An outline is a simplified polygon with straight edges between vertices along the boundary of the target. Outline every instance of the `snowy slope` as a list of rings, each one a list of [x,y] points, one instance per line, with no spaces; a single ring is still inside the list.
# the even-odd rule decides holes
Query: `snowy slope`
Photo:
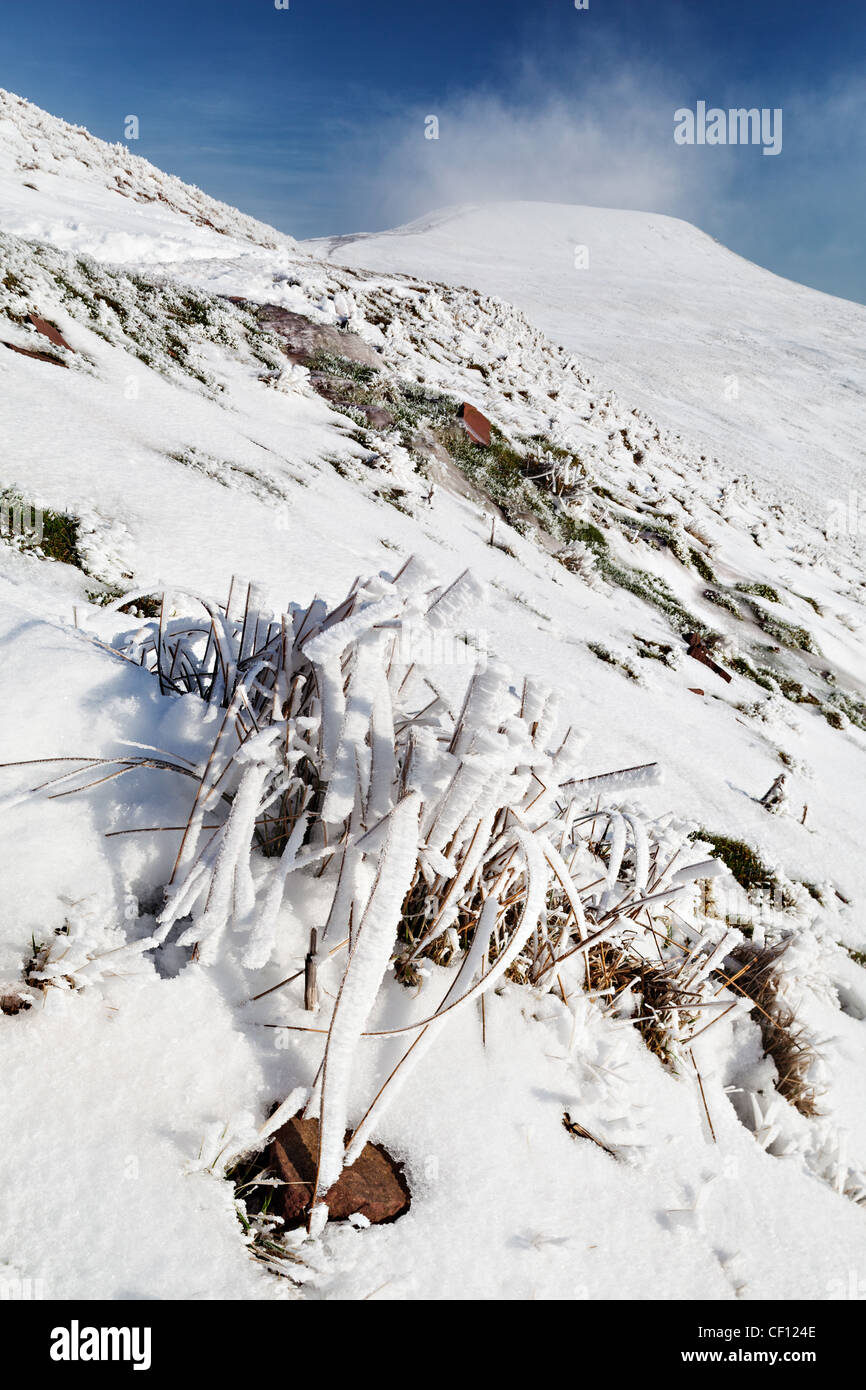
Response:
[[[0,89],[0,223],[4,230],[110,260],[138,264],[196,256],[234,255],[251,245],[275,249],[295,247],[292,239],[160,171],[135,153],[130,144],[106,144],[82,128],[61,121],[15,95]]]
[[[336,237],[305,243],[310,251],[341,264],[393,271],[475,287],[516,304],[553,339],[575,352],[583,363],[630,402],[641,406],[667,425],[686,432],[720,458],[779,489],[793,487],[812,499],[823,516],[828,497],[847,498],[849,488],[861,487],[866,457],[860,424],[866,405],[866,308],[789,282],[739,257],[688,223],[661,215],[561,205],[512,203],[447,209],[386,233]]]
[[[0,341],[33,352],[46,347],[27,314],[48,318],[70,347],[52,351],[64,368],[0,346],[0,428],[8,441],[0,490],[77,519],[81,567],[46,559],[37,547],[0,542],[0,684],[6,713],[0,759],[115,756],[134,742],[204,762],[218,713],[193,695],[171,698],[113,647],[143,624],[102,607],[116,592],[169,590],[169,611],[192,616],[198,594],[222,603],[234,575],[260,583],[262,607],[340,600],[358,574],[395,573],[415,554],[447,584],[468,566],[486,589],[460,640],[431,677],[458,701],[468,650],[479,645],[559,692],[565,718],[586,734],[582,775],[660,761],[665,782],[630,793],[625,805],[674,841],[699,828],[748,840],[775,874],[785,901],[763,910],[728,877],[718,881],[719,910],[790,939],[788,989],[819,1052],[820,1116],[808,1120],[777,1095],[755,1022],[738,1013],[694,1045],[707,1107],[690,1064],[672,1071],[647,1050],[631,1022],[578,992],[568,1002],[515,985],[487,999],[485,1045],[477,1016],[467,1010],[423,1060],[375,1135],[406,1161],[414,1207],[396,1225],[361,1231],[338,1225],[299,1247],[302,1290],[315,1297],[830,1297],[864,1253],[866,976],[848,949],[865,950],[862,781],[866,770],[863,562],[849,539],[828,544],[815,511],[770,491],[746,456],[692,437],[693,410],[671,405],[674,429],[666,430],[623,374],[638,368],[615,352],[593,372],[510,304],[385,271],[345,271],[225,213],[225,234],[191,223],[201,204],[176,189],[174,212],[121,200],[105,189],[106,146],[83,166],[64,125],[13,102],[0,145]],[[234,938],[215,965],[192,964],[183,948],[119,956],[151,927],[180,839],[189,806],[189,787],[143,771],[64,800],[24,795],[57,769],[0,769],[0,833],[5,867],[0,922],[0,994],[18,990],[31,1007],[0,1019],[0,1064],[13,1081],[0,1101],[0,1277],[43,1280],[47,1296],[282,1298],[299,1291],[250,1260],[218,1156],[319,1065],[316,1037],[281,1045],[263,1024],[303,1022],[296,988],[245,1004],[299,969],[319,906],[314,887],[285,901],[277,950],[262,971],[244,967]],[[354,334],[377,365],[365,375],[326,360],[317,374],[288,361],[255,304],[277,305],[318,327]],[[21,223],[20,141],[33,132],[64,160],[64,218]],[[503,481],[471,455],[458,468],[453,415],[463,399],[484,410],[528,469]],[[57,970],[82,970],[83,990],[23,983],[28,957],[66,924]],[[684,621],[719,633],[718,660],[736,670],[730,685],[685,655]],[[49,1211],[29,1200],[33,1146],[64,1178]],[[771,816],[756,801],[784,766],[788,773],[789,811]],[[618,1150],[618,1161],[563,1129],[564,1109]],[[781,356],[789,322],[766,318],[762,342]],[[695,901],[682,909],[711,940],[722,924]],[[461,282],[483,281],[482,265],[468,253]],[[358,1071],[375,1081],[375,1062],[363,1052]]]

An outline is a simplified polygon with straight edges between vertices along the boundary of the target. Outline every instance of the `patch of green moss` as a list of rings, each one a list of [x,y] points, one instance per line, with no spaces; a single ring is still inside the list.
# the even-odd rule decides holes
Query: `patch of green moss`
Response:
[[[607,541],[601,530],[593,524],[584,522],[578,522],[569,516],[565,521],[566,528],[568,533],[566,537],[567,542],[580,542],[595,551],[605,551],[607,547]]]
[[[739,584],[735,586],[738,592],[747,595],[762,598],[769,602],[778,603],[781,601],[778,593],[773,587],[761,582],[754,582],[745,584]]]
[[[776,688],[775,680],[756,670],[751,665],[746,658],[738,656],[732,660],[731,667],[736,673],[752,681],[760,687],[773,692]]]
[[[712,568],[703,555],[696,548],[691,547],[688,552],[690,563],[704,581],[710,584],[716,584],[716,577]]]
[[[317,372],[353,381],[365,385],[372,385],[381,374],[378,368],[356,362],[352,359],[320,350],[312,356],[307,364],[311,372]]]
[[[817,652],[812,636],[805,628],[792,624],[772,615],[757,604],[751,604],[752,610],[758,624],[765,633],[776,641],[779,645],[813,654]]]
[[[835,722],[828,717],[828,712],[835,714],[838,721],[840,715],[862,730],[866,731],[866,702],[859,698],[844,691],[834,691],[829,698],[828,705],[823,707],[822,711],[830,723]],[[834,727],[843,727],[844,721],[834,723]]]
[[[703,596],[705,600],[726,611],[736,618],[740,619],[741,615],[739,607],[735,600],[728,594],[722,590],[708,588],[703,591]]]
[[[746,890],[769,885],[775,881],[770,871],[751,847],[743,841],[724,836],[714,835],[704,829],[692,833],[690,839],[705,841],[711,845],[714,857],[718,858],[725,863],[739,884]]]
[[[618,658],[600,643],[588,642],[587,645],[590,651],[600,660],[607,664],[622,670],[631,680],[637,682],[639,677],[632,667]]]

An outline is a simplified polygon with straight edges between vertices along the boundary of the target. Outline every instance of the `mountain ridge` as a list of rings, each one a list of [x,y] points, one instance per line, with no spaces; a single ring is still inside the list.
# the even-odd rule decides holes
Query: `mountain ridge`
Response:
[[[476,287],[516,304],[553,339],[575,353],[594,374],[671,427],[683,429],[722,458],[744,463],[755,477],[782,490],[794,488],[826,511],[826,496],[844,497],[863,475],[866,459],[856,419],[866,407],[866,307],[791,282],[751,263],[687,222],[658,215],[555,204],[482,204],[441,211],[389,232],[304,242],[304,247],[329,259],[374,270],[396,269],[449,283],[470,279]],[[575,252],[586,249],[587,266],[575,268]]]
[[[228,255],[230,243],[297,251],[295,240],[174,176],[166,173],[132,150],[129,143],[103,141],[83,128],[57,118],[21,97],[0,88],[0,187],[4,193],[0,214],[5,229],[117,261],[139,257],[155,239],[162,254],[219,253],[221,237]],[[126,237],[118,228],[126,223]],[[129,203],[136,207],[130,217]]]

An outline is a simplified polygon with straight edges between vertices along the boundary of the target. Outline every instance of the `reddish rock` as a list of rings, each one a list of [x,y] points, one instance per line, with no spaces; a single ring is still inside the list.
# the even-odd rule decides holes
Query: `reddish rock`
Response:
[[[273,305],[263,305],[258,312],[258,319],[261,325],[285,340],[286,355],[295,363],[306,365],[319,353],[326,353],[379,369],[382,364],[379,354],[358,335],[326,324],[318,324],[304,316]]]
[[[732,682],[732,676],[717,663],[712,658],[701,636],[697,633],[687,633],[684,638],[688,644],[688,655],[706,666],[728,683]]]
[[[489,448],[491,443],[491,424],[483,414],[470,404],[464,403],[461,407],[459,413],[467,432],[474,441],[482,447]]]
[[[394,1221],[410,1208],[410,1192],[400,1166],[381,1146],[368,1143],[354,1164],[345,1170],[325,1198],[332,1220],[345,1220],[358,1212],[373,1225]],[[295,1118],[280,1128],[272,1138],[268,1154],[270,1167],[288,1186],[276,1190],[275,1209],[284,1219],[288,1228],[302,1225],[312,1202],[317,1166],[319,1121]]]
[[[74,351],[56,327],[40,316],[31,313],[27,315],[29,323],[43,336],[56,346],[64,348],[70,351]]]
[[[50,354],[22,347],[4,341],[2,345],[12,351],[24,356],[63,367],[67,367],[67,363]]]

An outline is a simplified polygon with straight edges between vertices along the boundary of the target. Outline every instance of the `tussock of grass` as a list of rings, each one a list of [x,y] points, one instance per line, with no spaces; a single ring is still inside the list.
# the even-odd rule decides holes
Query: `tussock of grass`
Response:
[[[748,968],[738,976],[735,987],[755,1004],[751,1016],[760,1028],[765,1055],[771,1057],[777,1068],[776,1090],[806,1118],[818,1116],[817,1093],[808,1078],[817,1056],[802,1027],[797,1024],[795,1013],[780,997],[779,962],[786,946],[757,947],[747,942],[732,953],[735,959]]]
[[[637,682],[640,678],[631,666],[616,656],[600,643],[590,642],[586,644],[589,649],[597,658],[605,663],[621,670],[632,680]]]
[[[692,566],[704,581],[710,584],[716,584],[716,579],[715,573],[705,557],[696,548],[690,548],[688,554]]]
[[[324,351],[317,351],[309,360],[308,365],[310,372],[317,372],[343,379],[364,386],[371,387],[380,376],[380,370],[369,365],[362,364],[350,358]]]
[[[607,1008],[614,1007],[619,997],[631,986],[640,999],[636,1027],[646,1047],[668,1067],[675,1067],[677,1060],[676,1041],[682,1030],[694,1022],[694,1015],[689,1015],[689,1008],[699,1002],[700,996],[682,987],[676,976],[681,963],[646,959],[626,947],[609,943],[602,943],[588,952],[587,989],[608,998]]]
[[[813,638],[807,629],[787,622],[771,614],[759,605],[752,603],[751,607],[756,621],[762,630],[779,645],[813,654],[818,653]]]
[[[643,659],[655,660],[669,667],[674,666],[673,657],[674,649],[670,644],[662,643],[649,639],[644,639],[635,634],[635,639],[637,643],[637,655]]]
[[[159,616],[161,605],[161,599],[155,595],[138,596],[135,600],[119,605],[118,611],[141,619],[153,619]],[[129,591],[113,584],[106,584],[101,588],[87,591],[87,599],[96,606],[107,607],[123,597]]]
[[[726,611],[738,619],[742,618],[737,601],[723,590],[708,588],[703,591],[703,596],[705,600]]]
[[[745,584],[739,584],[735,586],[738,592],[742,594],[762,598],[769,602],[776,603],[780,603],[781,601],[777,590],[767,584],[759,582],[753,582]]]
[[[824,616],[824,610],[820,603],[813,598],[802,594],[795,595],[811,607],[818,616]]]
[[[72,515],[47,509],[38,510],[23,501],[21,497],[11,492],[0,492],[0,513],[4,521],[0,529],[0,539],[7,540],[20,550],[71,565],[87,574],[87,568],[79,547],[80,520]]]
[[[746,658],[738,656],[730,663],[733,670],[768,691],[773,691],[777,688],[775,680],[770,676],[755,669]]]
[[[691,631],[698,632],[705,641],[715,634],[680,602],[665,580],[657,575],[621,564],[612,557],[607,548],[597,552],[599,573],[612,585],[625,589],[663,613],[674,630],[680,633]]]
[[[822,712],[827,722],[838,728],[844,728],[846,720],[862,730],[866,730],[866,703],[858,697],[843,691],[834,691],[829,697],[828,704],[822,707]]]
[[[263,1265],[272,1274],[298,1284],[304,1282],[299,1273],[306,1265],[300,1254],[285,1241],[285,1223],[283,1218],[271,1210],[275,1192],[282,1184],[269,1167],[266,1155],[261,1153],[243,1159],[229,1167],[224,1176],[233,1185],[235,1194],[235,1208],[251,1258]]]
[[[78,546],[80,522],[77,518],[64,514],[48,511],[43,513],[43,537],[39,547],[47,557],[76,567],[84,571],[86,567]]]
[[[773,676],[780,691],[790,703],[818,705],[820,702],[817,697],[805,689],[802,683],[789,676],[780,674]]]

